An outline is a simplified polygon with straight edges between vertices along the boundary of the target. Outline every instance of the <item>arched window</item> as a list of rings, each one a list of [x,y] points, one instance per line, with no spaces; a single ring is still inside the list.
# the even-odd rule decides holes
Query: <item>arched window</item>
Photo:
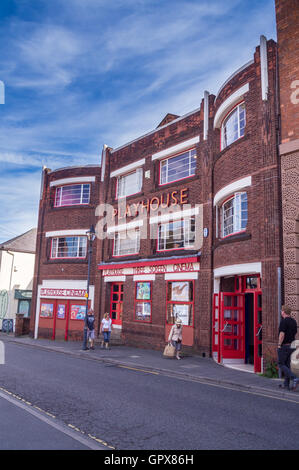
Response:
[[[243,102],[233,108],[233,110],[227,115],[223,121],[221,128],[221,150],[222,150],[237,140],[244,135],[246,120],[245,103]]]

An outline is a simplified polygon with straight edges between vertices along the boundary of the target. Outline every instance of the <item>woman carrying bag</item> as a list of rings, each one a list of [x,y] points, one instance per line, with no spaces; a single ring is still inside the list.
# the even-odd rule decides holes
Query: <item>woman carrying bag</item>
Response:
[[[182,328],[183,330],[182,324],[182,320],[178,318],[177,318],[175,323],[172,327],[168,338],[168,343],[174,346],[175,348],[176,359],[181,360],[180,353],[182,345]]]

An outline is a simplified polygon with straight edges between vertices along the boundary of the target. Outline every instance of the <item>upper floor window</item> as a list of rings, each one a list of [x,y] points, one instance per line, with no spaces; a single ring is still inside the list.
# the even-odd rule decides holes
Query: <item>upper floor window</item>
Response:
[[[142,168],[139,168],[134,171],[124,175],[118,176],[117,182],[116,197],[119,198],[124,197],[135,194],[141,191],[142,187],[142,176],[143,172]]]
[[[235,107],[228,115],[224,120],[222,125],[221,132],[221,150],[228,146],[237,140],[244,135],[246,120],[245,103],[243,102]]]
[[[196,163],[196,151],[194,148],[183,153],[166,159],[160,162],[160,185],[165,184],[176,181],[195,175]]]
[[[195,240],[195,218],[191,218],[189,219],[179,220],[159,225],[158,236],[158,245],[157,247],[158,251],[170,250],[186,248],[192,248]]]
[[[90,198],[90,184],[77,184],[75,185],[71,185],[61,186],[56,188],[55,199],[55,207],[75,205],[85,204],[89,204]]]
[[[140,231],[137,229],[135,230],[116,232],[114,236],[113,252],[113,256],[124,256],[139,253],[140,247]]]
[[[69,237],[58,237],[52,239],[51,254],[51,258],[85,258],[86,256],[87,238],[84,236],[71,236]]]
[[[222,228],[221,232],[223,237],[225,237],[246,230],[247,222],[248,218],[247,197],[247,192],[241,193],[236,193],[222,204],[221,209],[221,222]]]

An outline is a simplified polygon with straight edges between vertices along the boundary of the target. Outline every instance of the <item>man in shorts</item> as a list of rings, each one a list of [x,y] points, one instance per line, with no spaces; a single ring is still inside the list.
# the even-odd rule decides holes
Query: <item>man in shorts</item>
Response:
[[[87,333],[87,340],[90,344],[90,349],[94,350],[95,349],[94,347],[95,331],[94,326],[95,320],[94,313],[92,309],[89,309],[88,311],[87,322],[87,328],[88,326]]]

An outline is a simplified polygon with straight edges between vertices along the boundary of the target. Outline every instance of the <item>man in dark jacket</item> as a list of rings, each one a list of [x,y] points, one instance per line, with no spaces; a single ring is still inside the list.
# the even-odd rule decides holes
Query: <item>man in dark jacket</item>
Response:
[[[288,390],[295,390],[299,383],[299,379],[293,374],[290,368],[290,362],[291,354],[295,349],[291,348],[291,344],[295,339],[297,331],[297,324],[295,320],[291,316],[291,309],[287,306],[282,306],[281,313],[281,319],[279,327],[278,352],[278,364],[280,368],[284,375],[284,383],[279,386]]]
[[[90,309],[88,310],[87,323],[87,328],[88,326],[87,335],[87,341],[91,342],[90,343],[90,349],[94,349],[94,341],[95,335],[94,326],[95,320],[94,313],[92,309]]]

